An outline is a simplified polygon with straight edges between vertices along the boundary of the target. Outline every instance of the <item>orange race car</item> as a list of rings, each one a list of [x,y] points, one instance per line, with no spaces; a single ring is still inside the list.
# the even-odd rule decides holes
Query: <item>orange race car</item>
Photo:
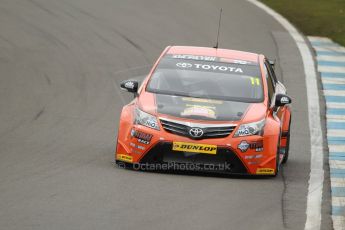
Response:
[[[128,163],[133,167],[144,170],[194,170],[210,172],[222,172],[234,174],[265,175],[277,175],[281,164],[287,162],[289,151],[291,112],[290,107],[291,99],[286,94],[286,89],[282,83],[277,80],[274,70],[274,64],[267,59],[264,55],[232,50],[200,47],[172,46],[165,49],[140,87],[138,82],[134,80],[128,80],[121,83],[121,88],[133,93],[135,97],[133,101],[123,107],[120,119],[115,156],[116,164],[123,164]]]

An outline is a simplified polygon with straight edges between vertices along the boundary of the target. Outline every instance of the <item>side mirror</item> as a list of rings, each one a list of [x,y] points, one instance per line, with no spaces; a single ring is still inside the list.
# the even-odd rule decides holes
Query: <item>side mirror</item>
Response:
[[[138,87],[139,83],[137,81],[133,80],[125,80],[127,81],[123,81],[120,85],[121,89],[123,89],[129,92],[136,94],[138,90]]]
[[[273,70],[275,70],[275,60],[268,60],[269,63]]]
[[[277,94],[275,100],[275,107],[283,106],[291,103],[291,101],[292,101],[290,97],[284,94]]]

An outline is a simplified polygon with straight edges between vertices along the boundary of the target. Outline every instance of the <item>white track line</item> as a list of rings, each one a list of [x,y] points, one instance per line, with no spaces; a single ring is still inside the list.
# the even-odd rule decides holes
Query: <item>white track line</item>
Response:
[[[334,187],[342,187],[345,183],[345,178],[331,178],[331,182]]]
[[[325,96],[338,96],[345,97],[345,90],[323,90]],[[345,99],[344,97],[344,101],[345,103]]]
[[[317,51],[331,51],[339,53],[340,51],[340,53],[344,53],[345,56],[345,48],[340,46],[336,46],[332,45],[334,46],[327,46],[317,47],[319,46],[312,47]]]
[[[322,79],[322,83],[325,84],[345,84],[345,78],[333,78],[323,77]]]
[[[343,137],[344,141],[345,139],[345,130],[339,129],[328,129],[327,132],[327,136],[332,137]]]
[[[312,42],[321,42],[332,43],[332,40],[328,38],[324,37],[320,37],[312,36],[314,37],[310,37],[309,40]]]
[[[319,103],[319,94],[317,86],[317,77],[313,57],[310,50],[303,37],[292,24],[279,14],[262,3],[255,0],[246,0],[254,4],[276,19],[290,34],[295,41],[298,48],[301,54],[304,66],[307,93],[308,105],[309,124],[311,143],[311,166],[310,164],[311,169],[309,182],[306,213],[307,216],[305,226],[305,230],[319,230],[321,226],[321,214],[322,194],[324,178],[323,161],[323,144]]]
[[[343,224],[345,221],[345,217],[343,216],[334,216],[333,219],[333,225],[335,229],[345,229],[343,228]]]
[[[324,61],[339,62],[345,62],[345,55],[343,56],[317,56],[317,60],[320,61]]]
[[[345,103],[330,102],[326,102],[326,107],[329,108],[336,108],[341,109],[345,108]]]
[[[345,146],[341,145],[329,145],[329,152],[344,152],[345,154]]]
[[[345,67],[341,67],[327,66],[318,66],[319,73],[320,72],[336,73],[344,73],[345,71]]]
[[[345,230],[345,221],[344,217],[345,213],[345,197],[343,191],[345,188],[345,181],[344,183],[345,171],[345,114],[332,115],[327,113],[327,135],[328,143],[334,143],[328,140],[337,140],[336,145],[328,145],[330,154],[329,155],[329,164],[331,173],[330,176],[331,180],[332,202],[332,217],[334,230]],[[337,72],[342,73],[336,78],[331,79],[322,77],[323,87],[331,90],[324,90],[325,99],[326,99],[327,108],[329,108],[329,102],[336,99],[339,103],[343,103],[345,106],[345,89],[343,89],[345,77],[343,76],[345,72],[344,63],[345,65],[345,54],[341,55],[337,52],[331,52],[326,56],[322,55],[322,56],[317,55],[317,60],[322,61],[322,63],[318,62],[320,64],[318,69],[329,73],[332,72]],[[314,49],[319,49],[323,47],[339,47],[339,45],[333,42],[332,43],[321,41],[314,41],[318,39],[313,39],[312,45]],[[345,50],[342,46],[340,50]],[[334,64],[338,63],[338,67]],[[341,77],[343,81],[339,81]],[[334,96],[332,98],[326,96]],[[326,83],[331,81],[333,83]],[[335,84],[333,85],[328,85],[326,84]],[[337,87],[333,86],[337,85]]]
[[[343,115],[336,115],[326,114],[327,120],[328,121],[332,122],[341,120],[342,121],[344,122],[345,120],[345,116]]]
[[[337,160],[329,160],[329,162],[330,168],[341,169],[345,169],[345,161]],[[345,199],[345,197],[342,198]]]

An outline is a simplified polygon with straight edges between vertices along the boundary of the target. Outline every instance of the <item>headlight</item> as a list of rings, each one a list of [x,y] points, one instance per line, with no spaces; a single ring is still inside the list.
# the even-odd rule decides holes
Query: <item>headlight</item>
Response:
[[[134,122],[135,124],[139,124],[153,129],[160,130],[159,127],[157,118],[154,116],[145,112],[144,112],[137,108],[136,110],[135,108],[135,118]]]
[[[257,122],[256,122],[245,124],[240,125],[240,126],[236,132],[234,136],[235,137],[247,136],[254,135],[263,135],[263,132],[265,123],[265,119],[262,120]]]

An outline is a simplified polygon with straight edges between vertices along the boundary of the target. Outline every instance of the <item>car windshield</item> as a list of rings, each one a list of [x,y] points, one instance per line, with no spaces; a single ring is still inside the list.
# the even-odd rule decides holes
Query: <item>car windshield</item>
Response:
[[[261,72],[258,64],[245,61],[212,57],[185,55],[167,55],[162,58],[149,82],[146,90],[153,93],[201,98],[216,99],[230,101],[236,101],[252,103],[263,101],[263,92]]]

